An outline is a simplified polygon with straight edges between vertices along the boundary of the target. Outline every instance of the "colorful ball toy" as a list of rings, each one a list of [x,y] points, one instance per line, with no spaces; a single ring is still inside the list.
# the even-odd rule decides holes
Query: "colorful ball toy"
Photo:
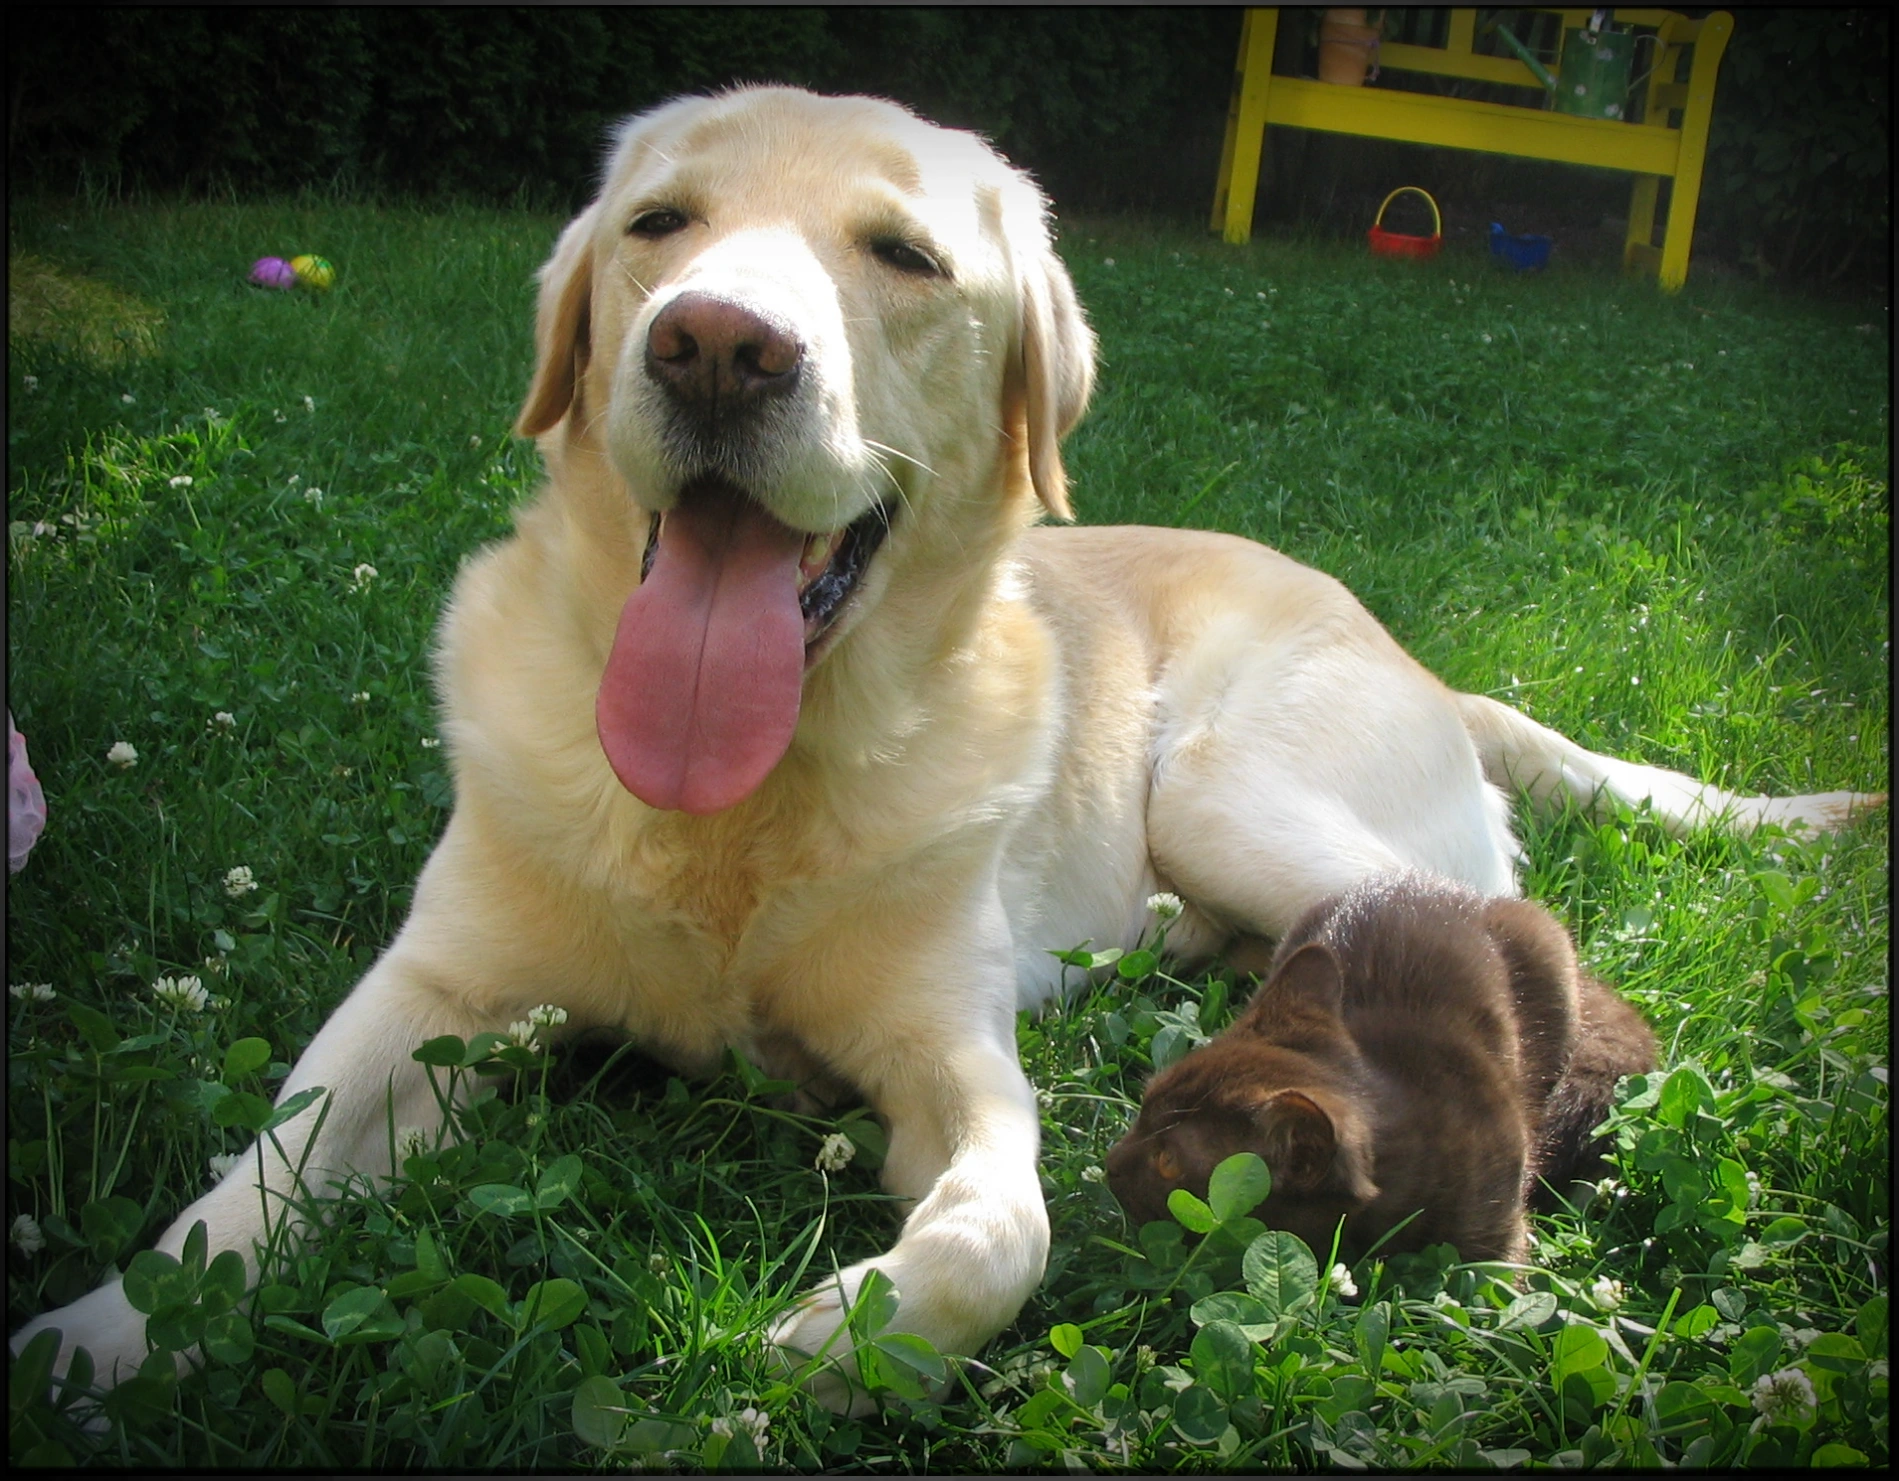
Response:
[[[277,290],[286,290],[296,286],[298,275],[292,264],[279,257],[267,256],[257,260],[250,269],[248,280],[252,285]]]
[[[328,290],[334,283],[335,271],[331,263],[319,256],[304,254],[291,259],[290,266],[297,282],[306,287],[322,291]]]

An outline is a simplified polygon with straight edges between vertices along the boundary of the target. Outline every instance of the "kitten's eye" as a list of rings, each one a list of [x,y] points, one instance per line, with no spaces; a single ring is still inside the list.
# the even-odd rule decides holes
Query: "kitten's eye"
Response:
[[[628,228],[628,234],[650,239],[655,239],[673,234],[688,225],[688,218],[684,212],[673,208],[663,207],[646,211],[635,217]]]
[[[1158,1176],[1168,1181],[1176,1181],[1181,1175],[1180,1164],[1171,1151],[1163,1150],[1155,1155],[1153,1163],[1154,1169]]]
[[[937,277],[945,275],[941,264],[925,250],[903,239],[895,237],[885,237],[872,240],[869,247],[873,254],[888,265],[907,273],[919,276]]]

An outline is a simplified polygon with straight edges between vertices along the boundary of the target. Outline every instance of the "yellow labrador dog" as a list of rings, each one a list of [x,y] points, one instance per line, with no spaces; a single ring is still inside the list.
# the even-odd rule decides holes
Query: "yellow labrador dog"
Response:
[[[1070,511],[1058,446],[1089,400],[1094,346],[1033,186],[975,137],[934,127],[885,102],[762,88],[673,102],[623,127],[597,199],[566,229],[542,275],[535,370],[518,430],[539,438],[549,478],[511,537],[467,564],[442,627],[438,676],[458,800],[403,930],[303,1054],[284,1088],[328,1087],[327,1120],[308,1112],[279,1134],[313,1188],[350,1171],[388,1175],[391,1128],[432,1121],[433,1100],[411,1051],[429,1037],[502,1029],[545,1002],[567,1010],[566,1030],[614,1029],[685,1068],[712,1066],[725,1046],[856,1087],[888,1122],[887,1185],[909,1208],[895,1245],[801,1298],[770,1335],[789,1354],[834,1347],[844,1305],[873,1266],[899,1288],[898,1323],[951,1353],[972,1353],[1010,1321],[1043,1275],[1049,1228],[1037,1176],[1038,1107],[1015,1057],[1014,1016],[1058,987],[1051,947],[1134,945],[1158,888],[1188,902],[1169,944],[1189,959],[1286,928],[1314,902],[1387,868],[1427,869],[1496,896],[1516,893],[1506,788],[1650,803],[1668,825],[1839,822],[1866,797],[1745,798],[1590,753],[1489,699],[1455,693],[1422,670],[1339,583],[1257,544],[1222,535],[1139,528],[1031,528]],[[143,1324],[115,1283],[34,1322],[88,1348],[108,1382],[145,1356]],[[264,1224],[256,1157],[248,1157],[160,1239],[174,1253],[202,1219],[212,1247],[249,1253]],[[282,1189],[290,1173],[267,1152],[263,1179]]]

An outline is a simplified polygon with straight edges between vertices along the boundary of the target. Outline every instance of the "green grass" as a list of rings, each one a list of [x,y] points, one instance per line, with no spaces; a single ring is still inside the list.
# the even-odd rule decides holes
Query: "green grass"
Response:
[[[690,1088],[631,1058],[574,1054],[481,1103],[461,1144],[416,1154],[397,1188],[352,1191],[316,1242],[273,1263],[250,1319],[232,1316],[229,1266],[177,1269],[138,1253],[244,1140],[257,1103],[395,929],[449,802],[428,692],[429,632],[461,557],[505,531],[539,470],[506,434],[530,365],[531,274],[560,225],[553,217],[310,206],[88,207],[42,202],[15,209],[8,245],[162,313],[155,356],[87,356],[87,337],[16,339],[9,358],[8,698],[49,796],[49,828],[8,894],[8,980],[54,990],[10,998],[8,1216],[37,1219],[45,1248],[9,1247],[9,1324],[84,1293],[115,1263],[141,1282],[163,1342],[208,1334],[209,1367],[174,1383],[167,1358],[115,1393],[105,1434],[83,1434],[15,1367],[12,1456],[187,1467],[624,1467],[940,1470],[1886,1462],[1889,1227],[1887,820],[1882,812],[1832,840],[1669,838],[1643,818],[1522,817],[1528,890],[1576,929],[1583,957],[1649,1013],[1667,1060],[1618,1113],[1620,1185],[1584,1211],[1539,1221],[1536,1267],[1520,1289],[1441,1253],[1360,1266],[1355,1298],[1318,1284],[1317,1264],[1228,1220],[1192,1254],[1165,1229],[1129,1230],[1098,1176],[1152,1066],[1227,1021],[1244,984],[1178,981],[1144,963],[1018,1030],[1025,1065],[1045,1100],[1043,1170],[1055,1231],[1049,1278],[1017,1322],[935,1403],[891,1360],[885,1413],[844,1423],[787,1389],[762,1356],[758,1328],[817,1272],[887,1245],[895,1218],[875,1186],[876,1124],[847,1121],[856,1159],[828,1176],[813,1161],[835,1124],[784,1115],[747,1065]],[[1761,791],[1884,787],[1888,769],[1888,334],[1883,310],[1812,304],[1697,276],[1679,297],[1580,270],[1514,279],[1477,257],[1376,264],[1350,245],[1270,242],[1233,250],[1186,231],[1108,220],[1070,225],[1063,248],[1103,340],[1103,388],[1069,455],[1085,519],[1213,526],[1258,537],[1339,576],[1450,684],[1504,697],[1593,746]],[[262,294],[241,284],[255,256],[321,251],[341,273],[328,297]],[[1768,1424],[1752,1402],[1757,1379],[1796,1368],[1817,1404]],[[161,1007],[152,981],[196,973],[215,996],[202,1015]]]

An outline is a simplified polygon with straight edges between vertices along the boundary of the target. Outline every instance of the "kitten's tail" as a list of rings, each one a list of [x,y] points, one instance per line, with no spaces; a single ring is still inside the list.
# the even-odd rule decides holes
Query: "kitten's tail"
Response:
[[[1887,794],[1841,791],[1790,797],[1748,796],[1728,792],[1673,771],[1619,760],[1594,753],[1504,704],[1481,695],[1457,694],[1460,713],[1477,748],[1486,777],[1496,786],[1526,790],[1537,803],[1547,805],[1567,797],[1593,813],[1599,811],[1604,795],[1632,808],[1645,802],[1669,833],[1679,836],[1710,825],[1744,833],[1769,822],[1791,830],[1836,831],[1856,814],[1884,804]]]

